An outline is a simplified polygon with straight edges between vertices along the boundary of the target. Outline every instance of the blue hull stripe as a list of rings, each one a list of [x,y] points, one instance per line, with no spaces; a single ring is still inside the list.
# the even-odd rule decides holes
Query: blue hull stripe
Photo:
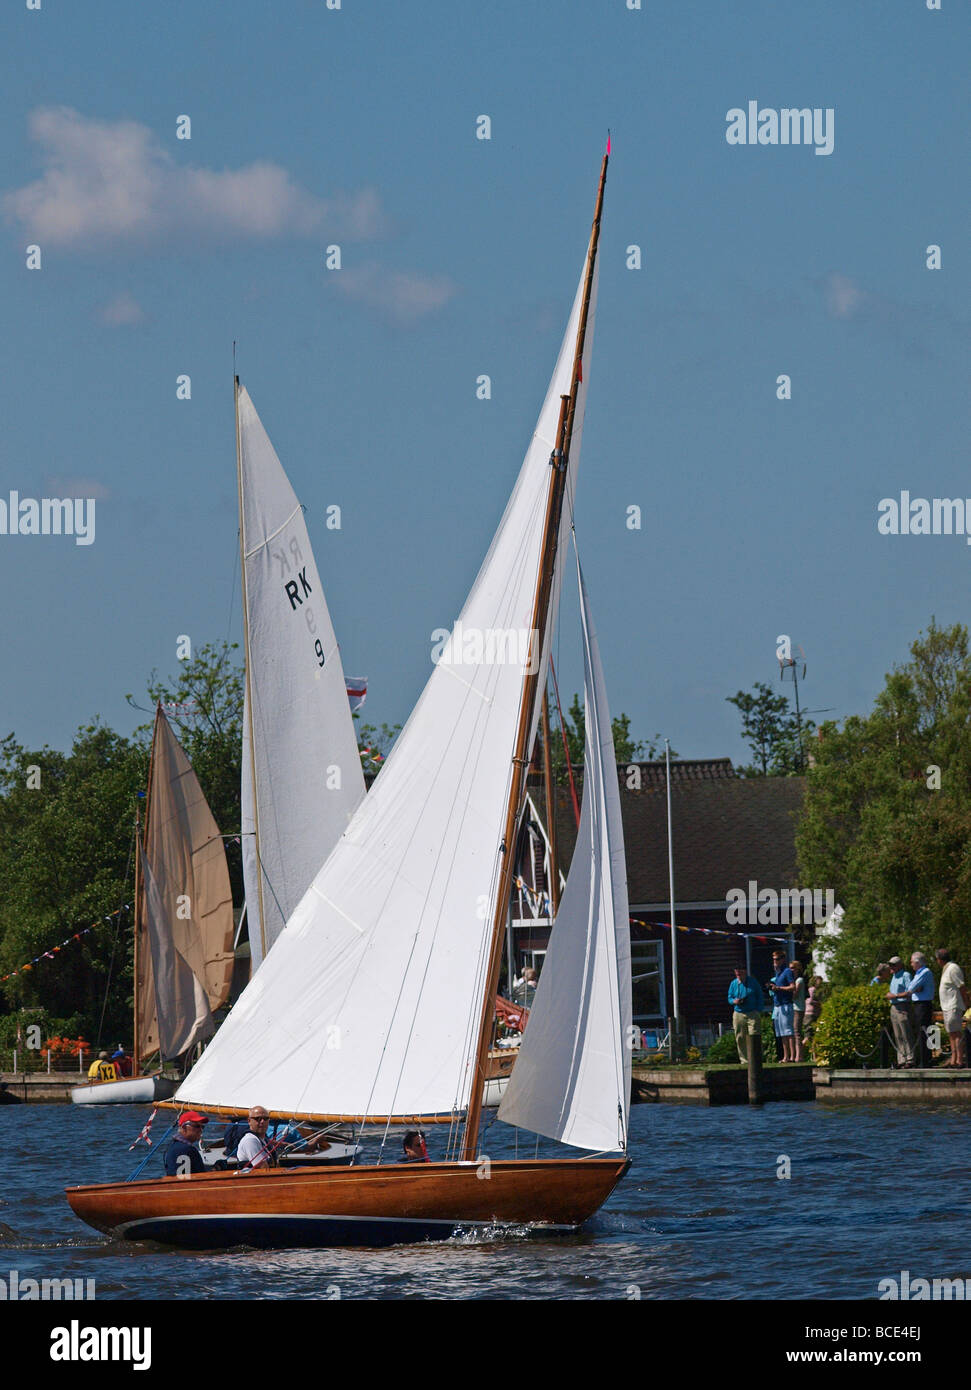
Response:
[[[505,1223],[455,1220],[313,1215],[247,1215],[177,1216],[140,1219],[118,1227],[115,1233],[130,1240],[152,1240],[191,1249],[210,1249],[239,1245],[262,1248],[352,1246],[374,1247],[397,1244],[448,1240],[454,1232],[473,1230],[501,1232],[504,1224],[521,1231],[524,1223]],[[537,1235],[573,1232],[576,1226],[543,1224],[533,1228]]]

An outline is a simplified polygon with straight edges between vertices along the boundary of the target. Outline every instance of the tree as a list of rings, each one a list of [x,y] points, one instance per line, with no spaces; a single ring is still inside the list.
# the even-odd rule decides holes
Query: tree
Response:
[[[0,912],[0,973],[16,972],[0,986],[7,1008],[44,1006],[51,1015],[70,1020],[90,1038],[108,1040],[131,1035],[131,914],[111,915],[131,899],[135,804],[147,772],[146,748],[96,723],[79,729],[68,755],[49,748],[28,752],[10,735],[0,743]],[[24,971],[19,967],[67,940],[68,944]],[[71,939],[94,922],[95,929]]]
[[[82,1031],[95,1042],[130,1038],[132,998],[132,913],[116,915],[116,908],[132,901],[135,805],[144,806],[152,723],[141,725],[130,740],[97,723],[78,729],[70,754],[51,749],[27,751],[12,734],[0,742],[0,975],[17,972],[0,985],[0,1000],[7,1008],[42,1007],[52,1016],[69,1020],[64,1031]],[[146,685],[150,702],[162,702],[224,836],[236,905],[243,897],[239,835],[244,676],[232,643],[206,644],[168,680],[153,671]],[[381,760],[398,733],[398,727],[361,725],[360,744]],[[25,972],[19,967],[96,921],[97,928]]]
[[[570,762],[575,773],[583,768],[585,748],[585,712],[578,693],[574,693],[570,706],[561,726],[555,714],[551,718],[550,741],[551,766],[554,781],[563,784],[569,781],[563,744],[564,733],[569,751]],[[630,733],[630,716],[623,713],[612,718],[612,727],[615,756],[617,763],[627,763],[664,757],[663,739],[657,733],[652,740],[633,740]],[[676,752],[672,749],[671,756],[676,757]]]
[[[366,776],[377,775],[384,763],[402,727],[399,723],[393,726],[383,723],[379,727],[368,723],[356,724],[356,735],[363,768]],[[354,718],[356,723],[359,717],[356,712]]]
[[[889,673],[870,715],[823,724],[814,763],[808,774],[806,803],[796,838],[801,882],[832,888],[846,911],[832,957],[832,975],[837,984],[854,984],[871,977],[875,964],[895,953],[906,959],[914,948],[929,954],[938,944],[950,947],[966,967],[971,965],[971,675],[967,629],[961,624],[939,629],[933,619],[925,636],[922,632],[911,646],[911,661]]]
[[[739,692],[725,699],[741,712],[743,734],[757,760],[757,764],[737,768],[741,776],[802,775],[805,763],[803,741],[815,728],[814,721],[803,719],[801,728],[785,694],[775,694],[765,682],[756,682],[754,693]]]

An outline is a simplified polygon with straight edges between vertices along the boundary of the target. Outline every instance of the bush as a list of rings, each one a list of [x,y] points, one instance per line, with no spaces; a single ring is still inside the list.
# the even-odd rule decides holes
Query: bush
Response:
[[[867,1057],[877,1046],[882,1028],[890,1029],[890,1005],[886,998],[887,984],[851,986],[834,990],[824,1002],[812,1042],[814,1057],[819,1065],[834,1067],[861,1067],[866,1059],[873,1063],[876,1059]]]
[[[739,1063],[738,1052],[733,1030],[730,1028],[712,1044],[707,1053],[705,1060],[710,1063]],[[776,1059],[775,1037],[770,1015],[763,1014],[761,1021],[762,1047],[763,1061],[773,1063]]]
[[[0,1048],[9,1051],[18,1046],[17,1037],[20,1032],[20,1049],[26,1049],[28,1044],[28,1028],[37,1028],[39,1051],[45,1051],[49,1045],[64,1042],[68,1051],[76,1040],[81,1016],[75,1015],[68,1019],[54,1018],[42,1007],[28,1007],[0,1017]],[[84,1043],[85,1048],[90,1050],[90,1044]],[[77,1055],[76,1049],[73,1055],[76,1063]]]

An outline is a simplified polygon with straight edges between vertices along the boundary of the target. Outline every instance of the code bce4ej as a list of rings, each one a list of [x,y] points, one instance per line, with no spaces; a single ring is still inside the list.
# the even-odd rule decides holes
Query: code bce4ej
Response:
[[[921,1330],[918,1326],[901,1326],[875,1327],[855,1326],[844,1328],[824,1328],[805,1326],[805,1338],[822,1338],[836,1340],[844,1340],[850,1338],[910,1338],[920,1340]]]

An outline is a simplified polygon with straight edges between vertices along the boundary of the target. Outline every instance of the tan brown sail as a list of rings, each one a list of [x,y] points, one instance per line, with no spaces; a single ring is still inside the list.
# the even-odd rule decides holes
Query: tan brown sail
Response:
[[[147,816],[143,846],[139,915],[138,984],[138,1048],[140,1061],[161,1049],[164,1058],[180,1055],[212,1032],[211,1012],[227,1001],[233,970],[233,909],[228,869],[221,835],[186,755],[159,706],[153,737]]]

